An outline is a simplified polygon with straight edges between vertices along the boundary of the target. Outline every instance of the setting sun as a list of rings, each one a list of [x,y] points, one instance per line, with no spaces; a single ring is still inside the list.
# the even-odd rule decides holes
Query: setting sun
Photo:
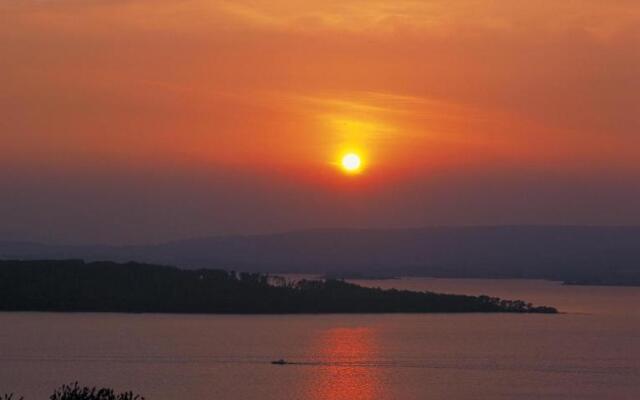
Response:
[[[346,172],[351,173],[356,173],[360,171],[362,163],[360,156],[354,153],[349,153],[344,155],[341,162],[342,167]]]

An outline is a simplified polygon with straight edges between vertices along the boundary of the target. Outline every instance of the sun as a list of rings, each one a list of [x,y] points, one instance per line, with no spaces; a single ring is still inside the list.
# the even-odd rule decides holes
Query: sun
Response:
[[[359,155],[355,153],[348,153],[343,156],[341,161],[341,165],[344,171],[348,173],[356,173],[360,171],[362,166],[362,161]]]

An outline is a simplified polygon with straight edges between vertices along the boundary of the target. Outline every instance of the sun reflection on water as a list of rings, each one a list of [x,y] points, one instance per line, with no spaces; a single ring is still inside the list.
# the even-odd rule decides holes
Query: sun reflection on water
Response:
[[[323,332],[319,338],[316,353],[318,357],[319,364],[314,373],[313,381],[308,398],[316,400],[365,400],[381,398],[382,387],[381,382],[382,369],[373,365],[377,350],[375,332],[372,328],[335,328]]]

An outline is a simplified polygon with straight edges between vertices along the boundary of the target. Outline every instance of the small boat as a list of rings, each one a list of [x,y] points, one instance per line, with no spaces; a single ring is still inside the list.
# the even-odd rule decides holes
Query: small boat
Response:
[[[285,365],[289,363],[283,359],[279,359],[279,360],[272,361],[271,364],[278,365]]]

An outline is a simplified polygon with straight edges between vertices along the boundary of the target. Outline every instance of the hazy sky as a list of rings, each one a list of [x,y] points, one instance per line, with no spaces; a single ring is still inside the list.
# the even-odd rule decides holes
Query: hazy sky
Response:
[[[321,227],[393,227],[453,224],[640,224],[640,3],[636,0],[528,0],[318,1],[106,0],[0,0],[0,238],[72,243],[137,243],[222,233],[249,233]],[[347,149],[361,153],[365,170],[347,177],[334,164]]]

